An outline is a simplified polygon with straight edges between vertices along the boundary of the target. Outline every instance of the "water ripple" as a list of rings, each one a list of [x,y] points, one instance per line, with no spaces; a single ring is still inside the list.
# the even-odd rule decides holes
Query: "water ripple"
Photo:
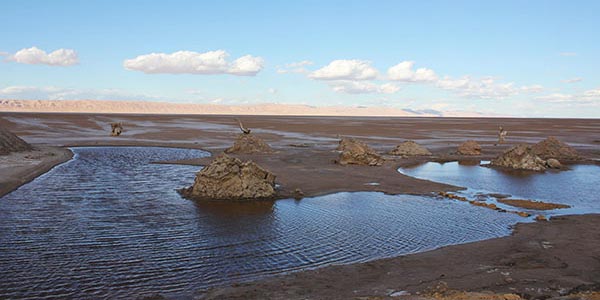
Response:
[[[192,158],[208,154],[197,150],[124,147],[74,147],[75,158],[0,199],[0,298],[23,299],[51,299],[74,298],[97,299],[129,299],[158,292],[184,298],[190,297],[195,291],[212,286],[274,274],[330,265],[358,262],[427,250],[446,245],[485,239],[510,234],[509,226],[518,221],[518,217],[464,204],[437,200],[433,198],[407,195],[391,196],[378,193],[340,193],[297,201],[290,199],[273,202],[223,204],[190,202],[177,194],[176,189],[191,184],[199,167],[149,164],[153,161]]]

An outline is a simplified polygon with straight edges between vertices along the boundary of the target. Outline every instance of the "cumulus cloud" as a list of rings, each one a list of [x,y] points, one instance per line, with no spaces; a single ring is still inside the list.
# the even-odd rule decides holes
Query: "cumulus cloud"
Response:
[[[132,93],[117,89],[85,89],[65,88],[50,86],[45,87],[27,86],[11,86],[0,89],[0,98],[11,99],[51,100],[80,100],[84,99],[105,100],[160,100],[160,97]]]
[[[392,80],[398,81],[413,82],[435,82],[438,78],[434,71],[430,69],[424,68],[420,68],[414,71],[413,72],[414,61],[404,61],[388,69],[388,78]]]
[[[575,83],[583,81],[583,78],[577,77],[575,78],[573,78],[562,80],[563,83]]]
[[[307,60],[303,60],[305,61],[294,62],[286,64],[283,66],[278,66],[277,71],[277,73],[281,74],[294,73],[298,73],[302,74],[305,73],[309,73],[310,71],[306,69],[306,67],[314,64],[314,62]]]
[[[43,64],[53,66],[71,66],[79,63],[78,55],[76,51],[72,49],[59,49],[49,53],[36,47],[22,49],[13,54],[6,53],[2,53],[2,56],[6,56],[6,60],[18,63],[27,64]]]
[[[188,51],[180,51],[169,54],[165,53],[154,53],[138,56],[132,59],[128,59],[123,62],[124,68],[128,70],[140,71],[149,74],[160,74],[164,73],[173,74],[228,74],[242,76],[254,76],[263,69],[264,63],[264,58],[247,55],[243,56],[231,62],[228,61],[229,54],[223,50],[216,50],[203,53]]]
[[[399,87],[391,83],[386,83],[380,85],[368,82],[362,81],[334,81],[329,84],[333,90],[337,92],[352,94],[380,93],[386,94],[390,94],[395,93],[401,89]]]
[[[378,75],[378,71],[370,65],[370,61],[358,60],[334,60],[327,65],[309,74],[309,78],[317,80],[351,80],[355,81],[360,80],[366,80],[375,79]]]

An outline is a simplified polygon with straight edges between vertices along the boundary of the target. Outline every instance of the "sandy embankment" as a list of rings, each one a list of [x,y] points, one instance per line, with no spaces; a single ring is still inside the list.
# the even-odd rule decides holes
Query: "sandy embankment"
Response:
[[[18,152],[7,155],[0,156],[0,197],[16,189],[20,186],[47,172],[55,166],[71,159],[73,155],[69,149],[57,147],[41,146],[36,146],[33,151]]]
[[[279,152],[271,155],[237,156],[246,159],[252,159],[276,174],[284,193],[299,187],[308,196],[341,191],[380,191],[393,194],[402,193],[421,194],[454,188],[449,186],[409,177],[396,172],[396,167],[432,160],[446,161],[461,158],[451,154],[459,143],[467,139],[476,139],[483,146],[483,154],[470,160],[490,159],[516,143],[535,143],[552,134],[570,144],[592,161],[600,159],[599,120],[513,119],[479,119],[306,117],[244,116],[244,123]],[[600,234],[597,229],[600,219],[598,215],[554,218],[551,222],[519,225],[515,234],[509,237],[449,247],[429,252],[360,264],[329,267],[256,282],[217,289],[210,292],[207,299],[366,299],[361,297],[385,298],[393,291],[406,290],[413,292],[422,290],[444,279],[451,288],[475,291],[517,292],[521,294],[554,296],[582,284],[600,284]],[[0,113],[0,124],[34,144],[46,143],[57,146],[132,145],[201,148],[217,153],[230,146],[239,132],[233,116],[106,115],[76,114],[20,114]],[[412,139],[432,150],[432,157],[388,161],[381,167],[333,165],[338,135],[350,136],[363,140],[380,152],[387,152],[404,139]],[[496,130],[499,123],[509,130],[508,143],[494,147]],[[115,139],[108,136],[108,122],[124,122],[124,135]],[[29,172],[41,173],[41,163],[25,172],[16,173],[6,178],[27,178]],[[195,160],[182,163],[204,164],[205,160]],[[55,155],[64,159],[68,156]]]

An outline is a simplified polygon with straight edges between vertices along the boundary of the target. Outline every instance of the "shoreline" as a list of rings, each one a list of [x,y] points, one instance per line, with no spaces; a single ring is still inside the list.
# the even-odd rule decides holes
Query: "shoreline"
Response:
[[[38,177],[44,175],[55,167],[71,160],[75,154],[66,147],[51,147],[40,145],[34,145],[34,151],[29,151],[9,154],[4,156],[0,156],[0,160],[4,163],[10,163],[14,164],[9,167],[0,168],[0,198],[19,188],[21,186],[34,180]],[[33,162],[30,164],[22,163],[28,159]]]
[[[198,293],[199,299],[213,300],[218,299],[447,299],[505,299],[491,297],[490,293],[499,294],[514,294],[524,297],[519,299],[587,299],[583,298],[559,298],[578,289],[599,292],[600,282],[600,235],[596,230],[596,225],[600,220],[600,214],[586,214],[554,217],[548,222],[518,223],[510,236],[442,247],[428,251],[365,262],[345,265],[335,265],[265,278],[255,281],[234,284],[212,288]],[[446,284],[451,290],[486,293],[484,297],[446,298],[442,296],[427,298],[423,292],[440,284]],[[402,291],[408,292],[406,296],[398,297],[389,295]],[[571,244],[577,240],[576,248]]]

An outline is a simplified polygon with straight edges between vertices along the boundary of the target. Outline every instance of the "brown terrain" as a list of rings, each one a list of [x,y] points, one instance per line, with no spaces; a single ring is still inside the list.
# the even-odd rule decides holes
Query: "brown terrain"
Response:
[[[600,159],[600,120],[564,119],[432,118],[382,117],[308,117],[279,116],[241,116],[243,124],[274,151],[266,153],[229,154],[244,161],[251,160],[275,175],[282,197],[298,195],[313,196],[342,191],[377,191],[393,194],[403,193],[426,194],[456,190],[461,188],[413,178],[398,173],[396,168],[428,161],[448,161],[466,159],[470,161],[490,160],[519,143],[535,144],[551,135],[572,146],[584,160],[579,163],[597,163]],[[509,237],[462,245],[447,247],[433,251],[361,264],[328,267],[212,290],[202,297],[212,299],[384,299],[394,295],[393,299],[421,299],[414,297],[460,299],[504,299],[488,296],[487,292],[515,295],[527,299],[541,299],[600,290],[600,235],[597,230],[600,220],[598,215],[555,217],[548,222],[518,225],[514,234]],[[0,128],[12,131],[37,149],[34,163],[27,165],[22,163],[27,151],[1,156],[0,182],[15,181],[12,185],[2,184],[4,193],[69,158],[64,146],[161,146],[195,148],[210,151],[215,156],[233,145],[240,132],[235,117],[216,115],[51,114],[30,113],[0,113]],[[379,166],[334,163],[341,157],[337,149],[340,137],[355,138],[377,153],[388,153],[400,143],[411,140],[428,149],[433,155],[405,157],[382,155],[384,162]],[[469,139],[481,146],[481,155],[457,155],[458,146]],[[504,144],[495,147],[497,129],[500,124],[510,132]],[[119,137],[111,137],[111,123],[122,123],[123,131]],[[169,163],[208,165],[211,158]],[[462,294],[453,291],[468,291],[485,294]]]

